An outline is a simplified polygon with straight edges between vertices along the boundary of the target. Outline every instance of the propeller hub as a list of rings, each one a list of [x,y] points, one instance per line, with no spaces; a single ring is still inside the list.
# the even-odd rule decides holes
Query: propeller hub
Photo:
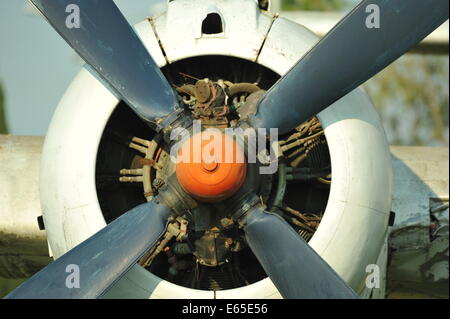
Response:
[[[208,173],[212,173],[219,168],[219,164],[214,158],[213,162],[207,163],[203,161],[202,162],[202,169]]]
[[[218,131],[214,131],[214,133],[207,132],[198,133],[184,143],[179,152],[176,167],[176,175],[179,182],[183,189],[194,198],[203,202],[218,202],[228,198],[238,191],[244,182],[247,170],[244,153],[241,146],[230,137]]]

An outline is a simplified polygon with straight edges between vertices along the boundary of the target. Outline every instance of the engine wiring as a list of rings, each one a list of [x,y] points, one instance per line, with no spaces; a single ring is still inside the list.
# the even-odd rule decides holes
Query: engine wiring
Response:
[[[271,211],[280,214],[306,241],[310,240],[320,224],[322,214],[316,214],[302,213],[286,205],[283,201],[288,183],[296,183],[317,182],[328,186],[331,185],[331,164],[324,167],[300,167],[314,149],[319,145],[326,143],[323,129],[317,117],[314,117],[298,126],[295,131],[283,139],[279,141],[279,149],[283,155],[280,160],[278,171],[278,179],[274,199],[273,199]]]

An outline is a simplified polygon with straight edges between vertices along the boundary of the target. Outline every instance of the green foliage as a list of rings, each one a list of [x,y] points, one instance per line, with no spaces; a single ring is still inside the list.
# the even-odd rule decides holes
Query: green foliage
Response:
[[[6,119],[4,109],[4,95],[1,85],[0,88],[0,134],[7,134],[8,130],[7,131]]]
[[[336,11],[342,9],[345,5],[345,0],[282,0],[282,10],[299,10],[322,11]]]
[[[372,98],[382,118],[384,126],[391,144],[410,145],[448,146],[449,110],[448,84],[449,68],[448,56],[440,56],[407,54],[391,65],[366,83],[365,87]]]

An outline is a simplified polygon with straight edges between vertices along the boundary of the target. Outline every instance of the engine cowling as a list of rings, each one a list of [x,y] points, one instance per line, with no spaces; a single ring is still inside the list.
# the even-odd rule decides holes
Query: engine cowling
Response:
[[[364,289],[365,270],[367,265],[376,263],[386,232],[391,200],[392,176],[388,144],[379,117],[366,94],[358,88],[319,114],[318,118],[324,130],[330,155],[333,178],[325,211],[320,224],[309,243],[354,290],[361,294]],[[96,172],[101,141],[113,113],[119,106],[119,100],[89,69],[83,68],[66,91],[52,120],[45,142],[41,167],[41,199],[49,244],[54,257],[59,257],[106,225],[106,219],[99,200]],[[192,68],[202,64],[207,65],[210,57],[222,56],[260,66],[278,75],[282,75],[319,40],[314,34],[302,26],[259,10],[254,0],[219,2],[178,0],[169,3],[168,11],[159,17],[146,20],[136,25],[135,29],[152,56],[161,68],[178,63],[192,63]],[[213,292],[186,288],[161,279],[137,265],[108,292],[110,297],[119,296],[165,298],[280,298],[279,293],[268,278],[244,287]],[[206,17],[216,13],[223,25],[220,33],[205,32]]]

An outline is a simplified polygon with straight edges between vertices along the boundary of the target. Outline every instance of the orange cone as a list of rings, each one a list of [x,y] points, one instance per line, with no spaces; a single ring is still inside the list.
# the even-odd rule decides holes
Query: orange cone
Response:
[[[244,153],[240,145],[235,142],[231,137],[217,131],[214,134],[202,132],[195,135],[183,144],[178,155],[178,162],[176,166],[176,174],[179,182],[183,189],[194,198],[200,201],[207,202],[218,202],[230,197],[242,186],[246,176],[247,166],[245,160]]]

